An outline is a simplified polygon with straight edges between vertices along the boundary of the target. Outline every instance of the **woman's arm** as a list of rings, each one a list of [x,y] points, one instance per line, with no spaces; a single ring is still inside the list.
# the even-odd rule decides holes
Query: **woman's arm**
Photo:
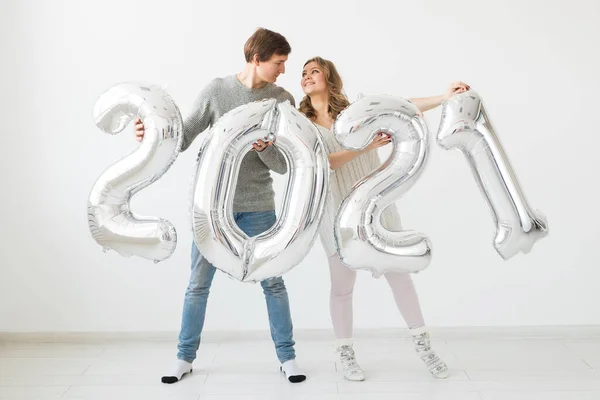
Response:
[[[425,112],[437,107],[442,103],[445,99],[444,95],[435,96],[422,98],[413,98],[409,99],[421,112]]]
[[[413,98],[409,99],[421,112],[425,112],[437,107],[444,101],[456,94],[461,93],[470,89],[469,85],[463,82],[453,82],[444,94],[437,96],[428,97],[422,98]]]
[[[343,150],[338,152],[332,153],[328,156],[329,160],[330,168],[334,170],[338,169],[356,158],[361,155],[369,152],[390,143],[392,139],[387,135],[380,133],[373,140],[368,146],[361,150],[357,151],[347,150]]]

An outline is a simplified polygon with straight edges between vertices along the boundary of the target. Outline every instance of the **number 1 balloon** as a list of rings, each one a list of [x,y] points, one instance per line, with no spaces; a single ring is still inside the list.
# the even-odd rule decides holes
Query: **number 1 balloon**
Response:
[[[88,222],[91,233],[96,242],[106,250],[111,249],[124,256],[134,255],[157,262],[167,259],[175,250],[177,239],[176,230],[170,222],[156,217],[141,217],[130,211],[130,200],[134,195],[160,178],[169,168],[175,160],[180,150],[182,137],[182,119],[178,108],[169,95],[163,90],[155,86],[145,86],[132,83],[122,83],[113,86],[99,96],[94,107],[94,119],[97,126],[106,133],[113,134],[120,133],[137,115],[142,119],[145,127],[144,139],[136,150],[107,169],[98,179],[92,189],[88,199]]]
[[[490,209],[496,228],[494,247],[505,261],[519,252],[528,253],[536,242],[548,234],[548,226],[546,218],[540,211],[534,210],[529,206],[506,154],[492,125],[488,114],[476,92],[471,90],[454,96],[443,104],[441,121],[437,137],[438,144],[445,149],[458,149],[465,155],[483,195]]]

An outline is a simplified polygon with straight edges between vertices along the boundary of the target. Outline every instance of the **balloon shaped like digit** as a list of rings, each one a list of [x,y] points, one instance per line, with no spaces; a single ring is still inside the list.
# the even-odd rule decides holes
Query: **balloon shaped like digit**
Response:
[[[245,282],[255,282],[281,275],[299,263],[309,251],[315,239],[329,189],[328,160],[324,145],[317,128],[287,102],[278,104],[273,99],[243,105],[222,116],[212,129],[201,146],[194,183],[192,206],[192,223],[195,240],[202,255],[216,267],[237,280]],[[249,237],[237,226],[232,214],[234,193],[242,159],[258,139],[273,141],[284,156],[288,165],[289,180],[283,198],[282,212],[274,226],[267,231],[255,237]]]
[[[177,241],[176,230],[170,222],[156,217],[144,217],[136,215],[130,210],[130,200],[134,195],[160,178],[169,168],[175,160],[180,150],[182,137],[182,119],[178,108],[169,95],[159,87],[139,85],[134,83],[122,83],[113,86],[99,96],[94,107],[94,119],[97,126],[106,133],[115,134],[121,132],[137,115],[142,119],[145,127],[144,139],[136,150],[107,169],[94,184],[88,199],[88,224],[91,233],[96,242],[106,250],[111,249],[124,256],[134,255],[158,262],[167,259],[174,252]]]
[[[492,125],[488,114],[478,94],[471,90],[454,96],[443,104],[442,117],[437,137],[438,144],[446,150],[458,149],[465,155],[484,198],[491,212],[496,228],[494,247],[505,261],[519,252],[528,253],[536,242],[548,234],[548,225],[546,217],[539,210],[533,210],[529,205],[508,158]]]
[[[337,250],[342,262],[352,269],[366,269],[377,277],[387,272],[419,272],[429,265],[431,257],[431,243],[424,234],[413,231],[389,231],[381,224],[381,216],[386,207],[399,199],[412,187],[419,177],[426,163],[428,154],[428,132],[427,127],[416,106],[404,99],[385,95],[362,96],[338,115],[332,129],[337,141],[347,150],[360,150],[366,147],[378,133],[383,132],[391,136],[393,147],[391,156],[378,169],[355,184],[352,191],[340,205],[334,226],[334,234]]]

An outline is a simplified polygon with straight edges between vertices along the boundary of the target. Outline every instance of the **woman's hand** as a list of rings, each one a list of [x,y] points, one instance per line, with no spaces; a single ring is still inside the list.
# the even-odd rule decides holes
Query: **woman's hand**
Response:
[[[464,92],[470,89],[469,85],[463,82],[459,81],[452,83],[444,94],[443,96],[444,100],[447,100],[454,95]]]
[[[390,143],[392,138],[388,135],[381,132],[373,139],[373,141],[364,149],[368,152],[384,146]]]

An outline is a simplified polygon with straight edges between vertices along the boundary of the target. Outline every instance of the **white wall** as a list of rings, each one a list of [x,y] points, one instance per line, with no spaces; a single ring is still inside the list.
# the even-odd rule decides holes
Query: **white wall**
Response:
[[[2,2],[2,105],[1,210],[0,331],[177,331],[188,274],[191,237],[188,218],[188,193],[199,143],[195,143],[158,182],[141,193],[132,204],[137,213],[168,218],[178,228],[179,242],[174,256],[160,264],[101,251],[88,232],[85,207],[90,188],[104,169],[137,146],[130,129],[113,138],[95,128],[91,111],[97,95],[114,83],[130,80],[164,84],[185,115],[197,93],[211,78],[237,72],[243,67],[242,44],[258,25],[282,32],[293,45],[285,76],[278,81],[300,101],[299,79],[303,62],[319,54],[336,62],[352,99],[360,93],[422,96],[439,94],[453,79],[469,82],[483,97],[531,205],[547,214],[552,234],[535,245],[533,252],[503,262],[492,247],[493,228],[490,215],[462,155],[432,146],[429,166],[412,191],[400,202],[405,227],[426,232],[434,243],[434,260],[429,269],[415,277],[426,319],[433,326],[483,326],[600,324],[598,178],[598,121],[600,10],[598,1],[431,1],[308,2],[254,1],[254,10],[248,10],[248,2],[151,1],[107,0],[100,2],[65,0],[61,2],[6,0]],[[286,276],[296,329],[329,328],[328,301],[328,272],[322,247],[317,243],[306,259]],[[264,300],[259,286],[234,282],[219,273],[211,293],[206,329],[268,329]],[[403,326],[385,283],[361,272],[356,286],[356,327],[360,328]],[[426,115],[433,139],[438,126],[439,109]],[[278,178],[275,189],[281,194],[285,182]]]

